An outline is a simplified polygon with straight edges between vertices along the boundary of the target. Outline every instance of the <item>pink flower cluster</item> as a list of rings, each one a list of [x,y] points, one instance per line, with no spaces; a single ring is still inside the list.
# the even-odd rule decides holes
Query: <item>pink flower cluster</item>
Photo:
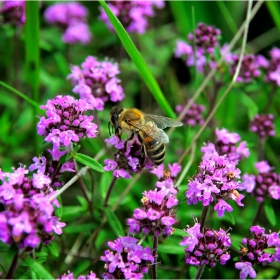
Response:
[[[262,140],[266,138],[264,137],[271,137],[275,136],[275,126],[273,122],[274,120],[274,116],[271,114],[266,115],[264,114],[261,115],[257,114],[252,121],[251,120],[250,127],[251,131],[259,135],[259,136]]]
[[[124,97],[123,89],[120,84],[120,80],[116,77],[120,72],[117,64],[106,60],[104,61],[98,61],[94,56],[88,56],[84,62],[82,63],[81,68],[78,66],[71,66],[71,74],[66,78],[71,80],[73,85],[74,85],[73,92],[79,94],[81,99],[84,99],[91,104],[94,109],[100,110],[104,109],[105,102],[109,100],[113,102],[121,101]]]
[[[149,169],[153,167],[153,163],[149,159],[145,157],[142,144],[140,143],[137,134],[129,141],[120,140],[116,135],[104,141],[112,145],[119,150],[114,155],[114,160],[108,159],[103,160],[105,164],[104,171],[113,171],[113,175],[118,178],[122,177],[128,179],[129,179],[132,174],[136,173],[140,173],[144,168]]]
[[[265,233],[265,229],[257,225],[250,228],[251,236],[247,238],[242,238],[242,243],[243,245],[239,252],[241,254],[240,261],[235,264],[236,268],[241,270],[240,273],[240,279],[246,279],[249,274],[251,278],[256,278],[256,273],[252,265],[261,265],[262,268],[265,265],[276,261],[276,262],[280,263],[280,239],[277,232],[270,232],[269,234]],[[274,249],[274,254],[272,251],[268,252],[267,249]]]
[[[205,145],[201,148],[201,150],[204,155],[203,154],[203,159],[207,159],[211,157],[213,154],[217,155],[224,156],[231,161],[239,161],[245,157],[248,157],[250,154],[249,150],[245,141],[240,142],[237,147],[237,143],[241,140],[241,137],[236,133],[232,132],[232,133],[228,131],[228,130],[224,128],[220,130],[216,128],[216,136],[217,138],[215,144],[214,144],[210,142]]]
[[[143,192],[142,207],[134,210],[133,218],[128,219],[126,223],[129,227],[129,233],[139,233],[141,230],[144,234],[148,234],[151,232],[156,236],[160,236],[161,234],[168,235],[172,234],[172,226],[177,222],[176,217],[176,212],[174,208],[178,204],[178,200],[176,197],[178,190],[174,185],[174,181],[176,176],[180,172],[181,168],[176,162],[172,165],[169,164],[170,171],[164,171],[164,165],[162,164],[150,172],[153,173],[157,176],[159,180],[156,184],[156,188],[157,189]]]
[[[258,202],[262,202],[266,197],[271,198],[278,200],[280,199],[280,175],[274,172],[272,167],[265,161],[255,163],[255,167],[257,168],[259,175],[254,175],[244,174],[242,178],[242,182],[239,187],[239,191],[245,190],[249,193],[256,197]]]
[[[104,279],[143,279],[144,273],[148,273],[149,265],[154,263],[154,259],[152,251],[149,247],[144,248],[137,244],[138,239],[128,236],[118,238],[113,242],[108,242],[108,246],[114,251],[107,250],[104,252],[104,256],[101,256],[101,260],[105,262],[105,267],[106,271],[103,275]]]
[[[238,193],[239,182],[235,180],[240,178],[240,170],[236,167],[237,163],[233,161],[228,160],[225,156],[219,156],[214,154],[209,158],[205,159],[200,163],[199,168],[199,173],[190,180],[188,184],[189,188],[186,193],[187,200],[189,205],[195,204],[199,201],[203,203],[204,206],[207,206],[215,200],[216,204],[213,209],[218,212],[218,217],[222,217],[224,215],[225,211],[230,212],[234,209],[224,200],[234,200],[240,206],[244,205],[240,202],[244,197],[243,195]]]
[[[46,110],[47,118],[41,117],[37,127],[39,135],[43,135],[45,137],[45,141],[53,143],[53,152],[59,153],[57,151],[61,147],[65,147],[69,146],[71,142],[77,142],[81,139],[87,137],[92,138],[96,137],[98,133],[96,124],[91,122],[93,120],[93,116],[86,116],[84,112],[93,108],[93,106],[84,99],[76,100],[70,96],[56,96],[56,98],[52,100],[48,100],[46,105],[39,107]]]
[[[54,206],[59,207],[57,199],[51,200],[51,198],[54,193],[51,187],[51,178],[42,172],[34,173],[32,178],[27,177],[28,171],[23,166],[10,173],[0,171],[0,178],[1,182],[0,191],[0,201],[6,209],[0,213],[0,240],[3,242],[8,244],[17,243],[20,248],[35,248],[41,242],[47,244],[53,239],[53,233],[60,234],[62,233],[61,228],[67,224],[58,221],[60,220],[54,215]]]
[[[67,2],[63,3],[56,3],[48,7],[45,12],[45,17],[48,23],[57,26],[61,28],[63,32],[62,41],[68,44],[73,44],[78,43],[87,44],[92,40],[92,36],[88,27],[86,18],[88,14],[87,10],[84,6],[77,2]]]
[[[9,23],[15,26],[19,26],[24,24],[26,19],[25,12],[25,2],[24,0],[16,1],[7,1],[3,0],[5,1],[1,1],[2,6],[0,9],[0,15],[2,15],[3,19],[3,23]]]
[[[199,126],[203,125],[204,122],[202,114],[205,109],[206,108],[202,105],[198,105],[200,104],[193,103],[187,112],[186,112],[181,121],[185,124],[191,126],[199,125]],[[186,105],[177,105],[176,108],[176,112],[180,114],[183,110],[185,106]]]
[[[141,34],[147,30],[148,26],[148,18],[155,15],[154,11],[154,7],[159,8],[164,8],[164,1],[160,0],[154,1],[137,1],[139,0],[127,1],[119,0],[117,1],[109,1],[108,6],[114,14],[120,21],[124,27],[128,32],[135,32]],[[101,12],[100,19],[105,22],[105,23],[111,31],[115,31],[109,20],[107,15],[101,7]]]
[[[205,228],[204,227],[203,232],[201,232],[199,223],[197,223],[192,227],[188,227],[186,233],[190,236],[186,237],[183,237],[183,241],[179,243],[182,246],[188,246],[185,250],[186,254],[186,263],[195,266],[206,265],[213,268],[216,264],[218,262],[223,265],[230,259],[230,255],[228,251],[231,245],[231,241],[228,233],[221,229],[219,231]]]

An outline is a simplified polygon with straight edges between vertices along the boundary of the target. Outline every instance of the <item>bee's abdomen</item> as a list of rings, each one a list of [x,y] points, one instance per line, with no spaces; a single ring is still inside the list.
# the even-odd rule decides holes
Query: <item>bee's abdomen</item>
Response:
[[[161,142],[155,142],[154,145],[146,145],[147,154],[148,156],[155,165],[159,165],[163,162],[165,155],[165,147],[163,143]]]

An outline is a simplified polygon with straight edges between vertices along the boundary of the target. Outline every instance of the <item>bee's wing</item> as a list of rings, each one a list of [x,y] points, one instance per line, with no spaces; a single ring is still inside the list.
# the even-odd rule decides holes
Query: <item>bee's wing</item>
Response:
[[[167,117],[156,115],[147,114],[145,113],[144,115],[146,120],[149,121],[151,121],[155,123],[159,129],[165,129],[167,127],[176,127],[184,125],[181,122]]]
[[[148,123],[144,124],[137,123],[132,121],[129,121],[128,123],[144,133],[148,136],[159,142],[165,143],[165,144],[169,142],[169,139],[165,132],[156,125],[154,121],[149,121]]]

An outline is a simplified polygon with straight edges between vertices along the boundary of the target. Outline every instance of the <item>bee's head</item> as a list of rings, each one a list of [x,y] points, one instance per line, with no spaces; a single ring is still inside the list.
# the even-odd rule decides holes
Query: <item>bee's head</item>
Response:
[[[111,124],[116,131],[118,128],[118,123],[119,117],[121,113],[123,110],[123,108],[119,106],[114,106],[111,111],[110,114],[110,121],[108,125],[109,129],[109,132],[111,136],[110,127]]]

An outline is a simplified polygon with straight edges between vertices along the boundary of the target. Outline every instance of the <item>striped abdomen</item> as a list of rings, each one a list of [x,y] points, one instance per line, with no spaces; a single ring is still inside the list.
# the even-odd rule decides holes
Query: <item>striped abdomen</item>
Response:
[[[165,155],[165,148],[164,143],[156,141],[156,140],[150,138],[150,139],[145,138],[144,143],[146,150],[147,154],[150,159],[155,165],[159,165],[163,162]],[[151,141],[146,141],[149,140]]]

